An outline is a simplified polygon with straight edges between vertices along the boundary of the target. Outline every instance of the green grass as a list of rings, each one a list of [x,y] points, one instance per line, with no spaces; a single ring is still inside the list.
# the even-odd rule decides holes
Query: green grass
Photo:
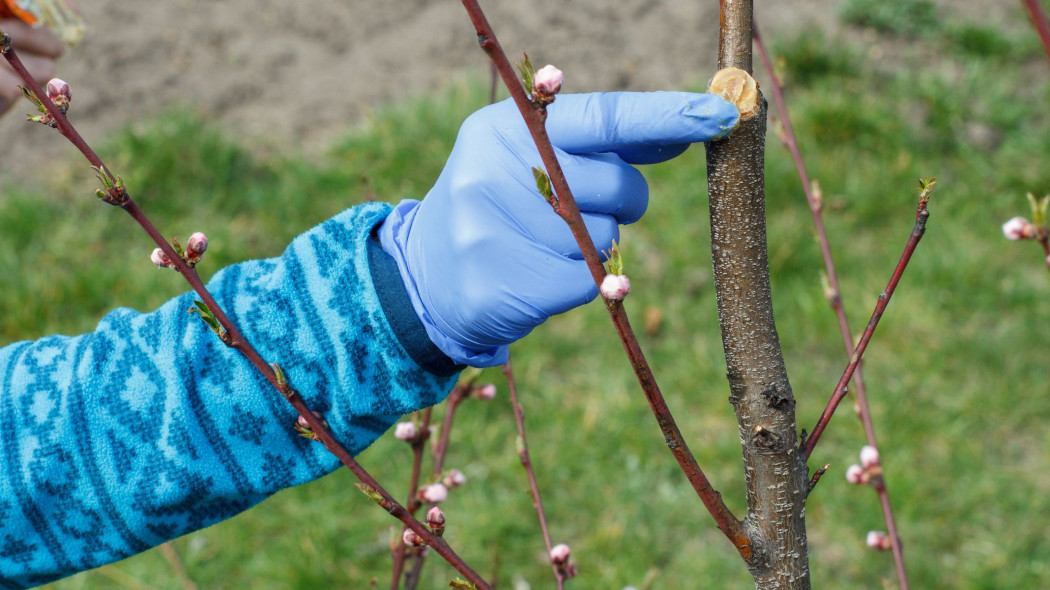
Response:
[[[1036,588],[1049,584],[1050,455],[1045,451],[1050,280],[1036,245],[1008,243],[1000,234],[999,223],[1026,210],[1024,192],[1050,192],[1050,71],[1028,39],[952,19],[927,29],[918,42],[887,32],[901,58],[891,64],[870,58],[869,48],[842,38],[774,40],[774,52],[785,57],[789,105],[812,176],[823,184],[829,230],[853,326],[861,328],[912,227],[917,177],[938,176],[928,231],[868,351],[865,374],[914,588]],[[750,577],[695,498],[665,447],[627,368],[601,306],[591,305],[550,321],[513,349],[537,469],[555,540],[571,543],[582,574],[573,587],[615,589],[651,581],[651,588],[750,588]],[[241,259],[275,255],[292,236],[374,192],[383,201],[422,196],[440,171],[460,121],[487,97],[483,85],[465,85],[376,114],[320,158],[262,155],[230,140],[198,114],[183,111],[113,137],[103,152],[166,233],[206,230],[213,240],[203,271]],[[627,304],[637,326],[658,309],[665,321],[641,339],[698,459],[738,514],[743,512],[743,483],[735,423],[729,404],[711,279],[703,150],[696,147],[674,162],[646,169],[653,195],[647,217],[624,232],[624,252],[635,289]],[[173,273],[154,270],[147,260],[151,247],[122,213],[93,202],[91,182],[78,161],[56,171],[50,183],[6,189],[0,205],[1,340],[5,342],[51,333],[88,331],[106,309],[120,305],[149,310],[184,288]],[[373,577],[388,586],[390,519],[352,489],[348,472],[282,493],[239,517],[176,541],[175,545],[200,588],[365,588]],[[496,401],[462,406],[448,463],[471,479],[446,502],[450,542],[503,588],[552,587],[525,484],[514,450],[514,430],[504,386]],[[792,165],[773,128],[768,145],[767,178],[770,254],[778,324],[796,396],[800,428],[813,425],[844,365],[840,339],[820,287],[821,260]],[[813,459],[833,466],[806,506],[815,587],[879,588],[892,579],[892,560],[863,546],[864,534],[883,527],[874,493],[845,483],[842,472],[855,459],[864,437],[846,402]],[[51,588],[181,588],[161,555],[155,551],[54,584]],[[407,482],[408,448],[391,437],[379,441],[360,459],[401,496]],[[421,587],[442,588],[453,573],[432,556]],[[984,48],[957,51],[961,37]],[[937,50],[936,64],[921,57]]]

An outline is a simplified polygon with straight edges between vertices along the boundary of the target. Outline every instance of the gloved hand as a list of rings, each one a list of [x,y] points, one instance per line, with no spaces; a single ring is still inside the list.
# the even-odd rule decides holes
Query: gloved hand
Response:
[[[514,103],[509,99],[474,112],[462,125],[454,148],[439,179],[423,201],[403,200],[378,230],[382,249],[395,258],[413,305],[431,340],[455,362],[477,366],[495,366],[507,360],[507,344],[519,339],[548,318],[594,299],[598,291],[568,226],[538,192],[531,168],[542,167],[540,156]],[[562,95],[548,108],[547,130],[596,248],[607,251],[619,234],[619,225],[637,221],[646,210],[649,195],[645,179],[631,164],[656,163],[682,154],[690,143],[722,138],[733,129],[739,117],[736,106],[715,95],[675,92]]]

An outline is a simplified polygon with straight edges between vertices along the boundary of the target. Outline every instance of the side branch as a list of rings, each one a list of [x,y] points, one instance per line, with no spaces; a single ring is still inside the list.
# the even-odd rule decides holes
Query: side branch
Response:
[[[923,185],[922,192],[916,214],[916,220],[911,234],[886,289],[879,296],[878,301],[858,344],[828,403],[811,434],[803,443],[803,456],[808,459],[823,433],[836,409],[848,391],[847,386],[856,369],[900,279],[924,233],[929,213],[927,206],[929,194],[936,182],[930,181]]]
[[[824,262],[828,286],[827,299],[837,318],[847,357],[854,353],[853,338],[842,299],[838,278],[823,220],[823,204],[814,184],[810,180],[797,141],[783,95],[783,87],[760,35],[757,22],[753,22],[754,42],[771,82],[774,101],[783,129],[780,139],[787,148],[794,162],[811,214]],[[909,586],[903,558],[903,550],[887,488],[884,479],[876,489],[892,545],[896,573],[901,590],[907,590]],[[852,380],[857,397],[858,414],[865,431],[868,444],[873,447],[878,447],[862,374],[862,367],[858,366]],[[819,469],[811,480],[810,492],[822,473]]]
[[[600,257],[592,242],[547,135],[542,112],[533,106],[519,81],[513,67],[500,45],[492,28],[476,0],[463,0],[463,4],[476,29],[479,44],[492,61],[523,117],[535,142],[557,197],[554,210],[570,227],[596,284],[600,286],[606,273]],[[640,384],[660,427],[669,448],[696,492],[718,526],[746,560],[751,560],[753,550],[740,521],[732,514],[699,466],[689,449],[669,410],[637,341],[621,302],[606,301],[606,305]]]

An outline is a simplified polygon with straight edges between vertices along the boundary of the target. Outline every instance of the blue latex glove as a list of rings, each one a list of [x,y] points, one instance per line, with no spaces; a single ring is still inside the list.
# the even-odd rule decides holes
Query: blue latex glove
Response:
[[[454,148],[439,179],[423,201],[403,200],[379,229],[381,247],[395,258],[413,305],[431,340],[455,362],[477,366],[493,366],[507,361],[507,344],[523,337],[548,318],[594,299],[598,292],[570,230],[538,192],[531,168],[542,167],[540,156],[514,103],[509,99],[474,113],[463,123]],[[728,136],[739,118],[735,105],[711,94],[657,92],[561,95],[549,109],[547,130],[596,248],[607,251],[619,234],[619,225],[637,221],[647,209],[648,187],[641,173],[631,165],[664,161],[683,153],[689,144]]]

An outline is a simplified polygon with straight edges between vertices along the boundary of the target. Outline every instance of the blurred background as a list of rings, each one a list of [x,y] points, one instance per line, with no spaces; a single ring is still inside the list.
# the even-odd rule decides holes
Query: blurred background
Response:
[[[1014,215],[1030,216],[1024,193],[1050,193],[1050,65],[1019,2],[864,0],[777,2],[756,1],[756,16],[778,68],[803,155],[824,193],[825,217],[853,330],[861,330],[911,231],[919,177],[937,176],[928,229],[866,356],[865,378],[912,583],[919,588],[1031,588],[1050,585],[1050,389],[1048,379],[1050,277],[1037,244],[1005,241],[1000,224]],[[82,0],[88,36],[58,67],[75,93],[70,115],[166,235],[206,231],[212,241],[202,274],[243,259],[276,256],[295,235],[369,196],[388,201],[423,196],[440,171],[462,119],[489,100],[488,65],[459,2],[172,2],[135,4]],[[581,574],[569,584],[579,588],[749,588],[752,579],[697,499],[667,451],[600,304],[553,319],[511,350],[553,539],[570,544]],[[14,113],[0,121],[0,278],[0,345],[49,334],[86,332],[113,306],[150,310],[186,288],[174,273],[156,271],[147,258],[153,247],[125,215],[95,202],[93,173],[64,140]],[[652,194],[649,215],[623,233],[623,252],[634,289],[626,304],[663,389],[694,452],[734,512],[743,515],[743,478],[735,419],[729,404],[711,274],[703,149],[698,145],[673,162],[646,168]],[[349,472],[280,494],[237,518],[176,541],[173,546],[199,588],[389,587],[391,519],[353,489]],[[714,68],[718,13],[715,1],[490,2],[489,17],[512,59],[526,49],[536,64],[554,63],[566,71],[566,92],[623,89],[703,89]],[[522,467],[515,453],[515,430],[503,377],[494,369],[481,376],[499,387],[497,399],[460,406],[446,467],[461,469],[470,480],[444,503],[450,543],[477,569],[511,590],[553,587]],[[772,109],[766,158],[770,261],[779,330],[796,398],[799,428],[812,428],[846,362],[836,324],[822,292],[820,256],[803,194]],[[864,547],[865,533],[884,528],[875,494],[843,478],[865,440],[848,397],[811,461],[832,466],[806,505],[814,586],[834,588],[894,588],[891,556]],[[54,588],[187,589],[158,550],[50,585]],[[361,456],[362,463],[399,496],[406,496],[411,456],[407,445],[388,435]],[[443,588],[456,573],[431,555],[420,588]],[[769,88],[756,56],[756,76]]]

